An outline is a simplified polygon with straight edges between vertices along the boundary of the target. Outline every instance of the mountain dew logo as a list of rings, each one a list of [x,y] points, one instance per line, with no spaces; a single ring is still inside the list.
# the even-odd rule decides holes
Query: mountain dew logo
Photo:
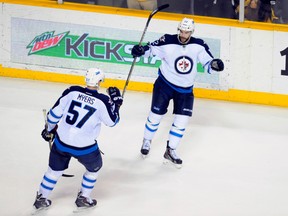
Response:
[[[30,50],[28,54],[29,55],[31,55],[43,50],[49,49],[58,45],[61,41],[69,32],[69,31],[55,35],[54,34],[55,31],[49,31],[51,32],[46,32],[41,34],[41,35],[35,37],[26,48],[28,49],[29,48]]]

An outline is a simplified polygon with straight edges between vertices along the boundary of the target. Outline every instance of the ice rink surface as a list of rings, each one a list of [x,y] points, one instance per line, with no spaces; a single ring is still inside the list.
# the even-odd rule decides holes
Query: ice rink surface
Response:
[[[76,175],[71,178],[61,177],[50,197],[53,206],[42,215],[52,216],[89,215],[106,216],[200,216],[288,216],[288,109],[286,108],[218,101],[195,98],[194,112],[178,150],[183,162],[182,170],[162,163],[169,130],[173,120],[171,111],[165,116],[153,141],[150,156],[144,160],[140,155],[144,126],[150,106],[151,94],[129,91],[125,93],[124,103],[121,109],[121,121],[117,126],[110,128],[103,125],[98,142],[103,154],[104,164],[92,195],[98,202],[97,207],[91,211],[80,214],[73,213],[76,196],[80,186],[84,168],[73,159],[65,173]],[[0,161],[1,179],[0,216],[19,216],[30,215],[37,190],[47,168],[49,148],[47,143],[40,136],[44,124],[42,108],[49,110],[68,85],[62,84],[0,77]],[[104,88],[99,92],[105,92]]]

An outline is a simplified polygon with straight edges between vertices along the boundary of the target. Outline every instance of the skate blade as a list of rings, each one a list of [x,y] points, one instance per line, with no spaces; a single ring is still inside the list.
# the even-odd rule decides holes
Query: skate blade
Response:
[[[144,159],[145,159],[149,156],[147,155],[149,154],[145,155],[141,153],[141,157]]]
[[[31,215],[44,215],[47,211],[49,207],[45,208],[41,208],[39,209],[33,208],[33,210],[31,211]]]
[[[166,165],[171,165],[177,168],[177,169],[181,169],[182,168],[182,164],[176,164],[169,160],[165,158],[164,157],[163,164]]]
[[[96,206],[96,205],[92,207],[76,207],[73,211],[73,213],[77,213],[75,214],[80,213],[87,212],[93,210]]]

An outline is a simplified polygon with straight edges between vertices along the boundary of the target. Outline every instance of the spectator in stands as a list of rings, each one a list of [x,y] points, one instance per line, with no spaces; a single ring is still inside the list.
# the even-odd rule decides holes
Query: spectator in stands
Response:
[[[128,0],[64,0],[64,1],[76,3],[80,3],[96,5],[109,6],[116,7],[127,8],[127,6],[126,1]]]
[[[283,21],[283,23],[288,24],[288,1],[286,0],[281,0],[282,5],[281,3],[282,9],[282,13],[281,17]]]
[[[156,9],[157,7],[157,0],[127,0],[127,7],[132,9],[145,10],[149,10],[151,11]]]
[[[276,1],[264,0],[259,0],[259,4],[258,17],[258,21],[263,22],[269,22],[271,23],[273,18],[276,18],[271,16],[273,15],[272,13],[272,5],[275,5]]]
[[[88,0],[63,0],[63,2],[67,1],[68,2],[79,3],[83,3],[84,4],[88,3]]]
[[[244,4],[245,10],[245,15],[244,15],[246,20],[255,21],[259,20],[258,19],[259,1],[260,0],[245,0]],[[240,11],[239,4],[239,0],[235,0],[235,11],[238,18],[239,16],[239,9]]]
[[[222,18],[227,18],[234,19],[235,17],[235,11],[233,7],[234,7],[234,0],[213,0],[213,3],[210,12],[211,16]]]
[[[195,15],[204,16],[208,16],[208,10],[212,5],[212,1],[210,0],[194,0],[194,13]]]
[[[274,14],[274,16],[278,19],[272,19],[272,22],[275,23],[284,24],[288,24],[288,1],[286,0],[277,0],[275,5],[273,6],[272,11],[272,18]]]
[[[253,21],[257,21],[258,19],[259,4],[259,0],[248,0],[248,1],[246,0],[248,4],[247,3],[247,7],[245,4],[245,18],[248,20]]]
[[[127,8],[127,5],[126,0],[93,0],[97,2],[95,4],[97,5],[110,6],[114,7]]]
[[[159,0],[157,1],[159,6],[162,5],[167,4],[171,5],[169,7],[165,9],[165,12],[175,13],[184,14],[194,14],[193,4],[194,0]]]
[[[234,0],[195,0],[194,5],[195,16],[196,15],[207,16],[223,18],[228,18],[232,19],[236,18],[235,15]]]

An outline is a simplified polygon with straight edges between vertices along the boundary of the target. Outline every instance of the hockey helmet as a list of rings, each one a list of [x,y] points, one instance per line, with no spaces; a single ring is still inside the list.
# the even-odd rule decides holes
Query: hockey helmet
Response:
[[[193,33],[195,28],[194,21],[193,19],[186,18],[182,18],[184,19],[179,23],[178,28],[178,30],[187,31],[191,31]]]
[[[183,20],[179,23],[178,28],[178,39],[180,43],[184,45],[188,43],[193,33],[195,28],[194,24],[194,20],[192,19],[187,18],[183,18]]]
[[[98,68],[92,68],[88,69],[86,73],[85,80],[87,86],[96,87],[98,87],[98,83],[100,82],[104,82],[105,75],[104,74],[102,70]]]

